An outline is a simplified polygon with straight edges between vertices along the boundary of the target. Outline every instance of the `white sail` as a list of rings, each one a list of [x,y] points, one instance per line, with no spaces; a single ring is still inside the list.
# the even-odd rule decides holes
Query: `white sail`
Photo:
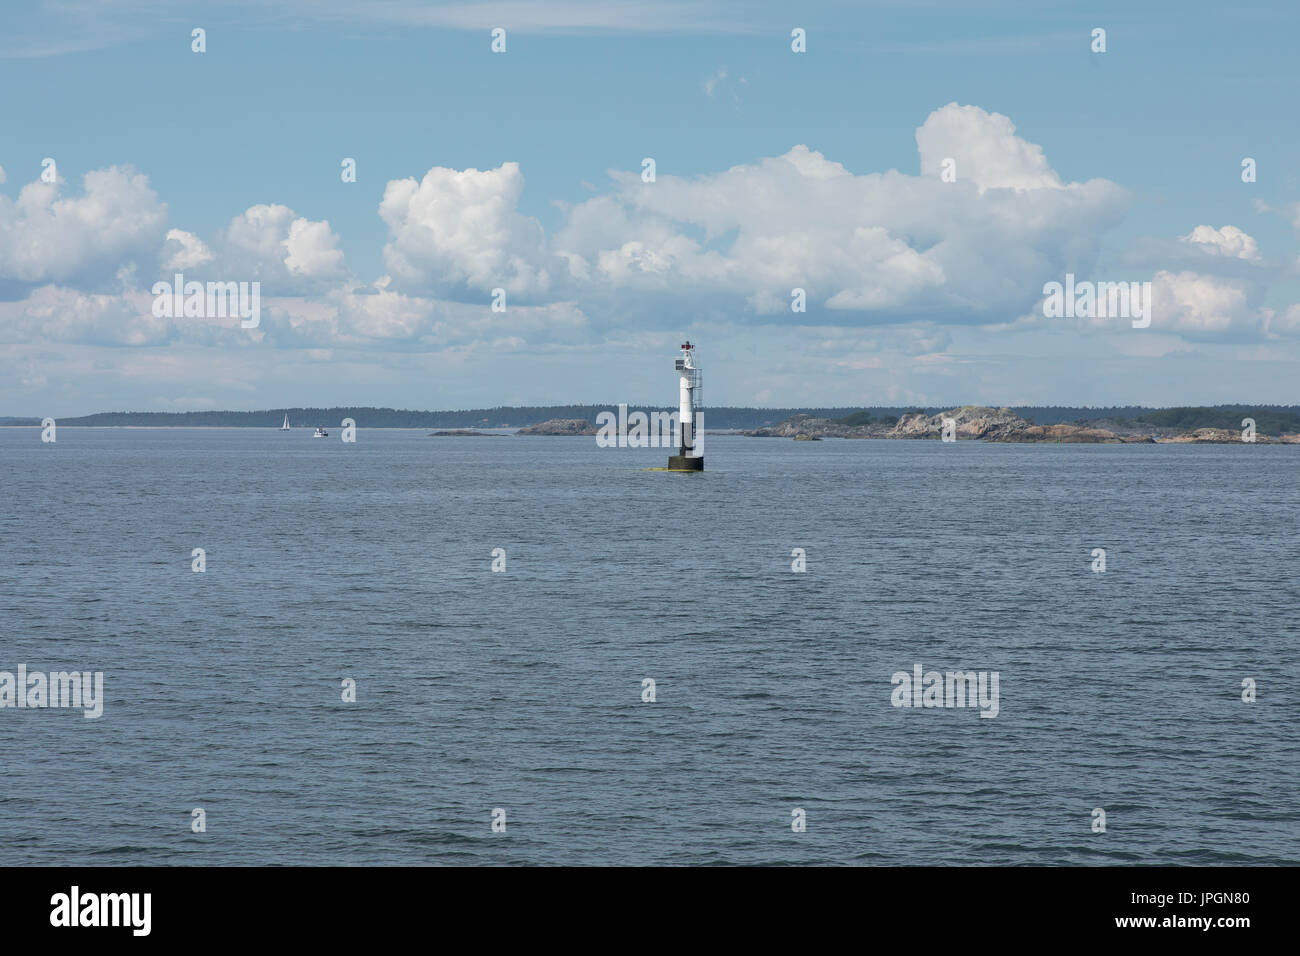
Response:
[[[289,422],[287,414],[286,415],[281,430],[290,430]]]

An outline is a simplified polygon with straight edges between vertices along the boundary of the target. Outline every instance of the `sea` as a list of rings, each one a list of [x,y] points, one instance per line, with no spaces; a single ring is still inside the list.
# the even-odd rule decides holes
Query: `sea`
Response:
[[[35,428],[0,428],[0,671],[102,673],[102,709],[0,706],[0,864],[161,865],[1294,865],[1300,861],[1297,598],[1300,445],[1017,445],[887,440],[794,441],[707,434],[703,474],[662,472],[669,449],[605,448],[579,437],[430,437],[427,430],[366,430],[314,440],[311,429],[59,428],[52,444]],[[974,671],[997,681],[996,707],[937,694],[929,707],[900,678]]]

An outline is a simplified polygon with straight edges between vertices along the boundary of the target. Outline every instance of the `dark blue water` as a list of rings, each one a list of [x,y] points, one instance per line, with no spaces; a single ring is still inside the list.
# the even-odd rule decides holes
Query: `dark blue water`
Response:
[[[666,451],[599,449],[591,438],[428,438],[423,431],[360,431],[356,445],[265,429],[60,430],[53,446],[34,429],[0,429],[0,669],[103,671],[106,703],[97,721],[67,709],[0,709],[0,864],[185,864],[875,864],[1297,863],[1300,859],[1296,590],[1300,446],[1003,446],[894,441],[799,442],[708,436],[706,474],[656,473]],[[892,707],[892,673],[926,669],[999,671],[1000,712]],[[807,549],[807,573],[790,572],[794,547]],[[1090,571],[1092,548],[1107,549],[1107,572]],[[190,832],[193,808],[207,811],[207,832]],[[807,833],[791,831],[791,809],[806,810]],[[191,549],[206,549],[206,572],[191,572]],[[506,810],[506,833],[490,831],[492,809]],[[1107,832],[1090,832],[1095,807],[1107,811]],[[357,681],[357,703],[341,700],[342,679]],[[506,572],[491,572],[493,548],[506,549]],[[657,702],[640,700],[645,677],[656,680]],[[1241,701],[1244,678],[1256,680],[1258,701]]]

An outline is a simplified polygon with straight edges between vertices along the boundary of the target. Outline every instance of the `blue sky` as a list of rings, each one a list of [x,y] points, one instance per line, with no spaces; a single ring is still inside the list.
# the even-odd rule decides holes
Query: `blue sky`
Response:
[[[73,414],[108,409],[256,408],[283,405],[380,404],[419,408],[582,401],[672,401],[672,347],[685,334],[700,342],[713,404],[1147,403],[1294,402],[1300,314],[1296,8],[1180,3],[529,3],[272,3],[9,3],[0,50],[0,414]],[[190,279],[262,281],[262,325],[153,317],[150,287],[180,264]],[[1044,318],[1041,286],[1070,272],[1093,281],[1152,281],[1153,325]],[[921,129],[934,159],[954,155],[958,182],[939,184],[917,144]],[[808,312],[790,313],[790,288],[807,288]],[[59,183],[39,184],[44,157],[56,159]],[[507,52],[490,52],[491,28],[506,29]],[[807,30],[807,53],[791,52],[791,28]],[[357,183],[340,181],[342,158],[357,160]],[[489,310],[494,287],[507,288],[507,312]],[[642,158],[655,158],[657,182],[640,182]],[[1257,161],[1257,182],[1241,182],[1242,157]],[[206,53],[191,52],[192,28],[206,29]],[[1106,29],[1106,53],[1091,52],[1093,28]]]

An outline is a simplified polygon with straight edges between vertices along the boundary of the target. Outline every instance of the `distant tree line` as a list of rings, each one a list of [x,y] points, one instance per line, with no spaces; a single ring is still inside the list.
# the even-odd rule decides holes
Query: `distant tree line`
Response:
[[[1240,430],[1244,418],[1249,417],[1255,420],[1257,433],[1268,435],[1300,432],[1300,410],[1293,407],[1271,406],[1224,405],[1209,407],[1192,407],[1149,410],[1138,416],[1138,420],[1151,425],[1188,430],[1207,427]]]

